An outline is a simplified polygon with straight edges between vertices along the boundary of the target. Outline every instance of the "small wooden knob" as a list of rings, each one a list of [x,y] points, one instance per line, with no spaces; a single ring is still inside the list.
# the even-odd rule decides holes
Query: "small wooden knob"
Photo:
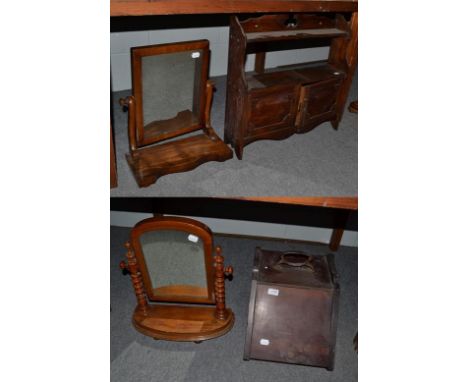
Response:
[[[227,266],[226,268],[225,266],[224,272],[226,276],[229,276],[233,274],[233,267],[231,266]]]

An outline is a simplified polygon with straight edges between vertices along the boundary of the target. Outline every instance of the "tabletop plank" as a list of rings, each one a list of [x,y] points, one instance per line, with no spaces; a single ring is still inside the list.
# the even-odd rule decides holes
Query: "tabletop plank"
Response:
[[[257,0],[255,1],[245,0],[142,0],[110,0],[110,16],[132,16],[155,15],[188,14],[207,14],[230,13],[255,13],[278,12],[355,12],[358,8],[358,0],[322,0],[318,1],[314,0]]]

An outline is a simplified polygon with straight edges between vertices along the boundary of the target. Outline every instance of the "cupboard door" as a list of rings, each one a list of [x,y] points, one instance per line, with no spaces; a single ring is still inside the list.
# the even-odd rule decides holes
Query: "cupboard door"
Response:
[[[298,86],[287,86],[270,88],[260,91],[256,91],[250,92],[248,101],[249,105],[249,114],[247,132],[248,137],[255,137],[261,135],[268,135],[269,132],[285,129],[294,129],[294,124],[297,110]]]
[[[326,81],[318,84],[306,85],[301,88],[299,106],[300,110],[296,119],[296,125],[299,132],[307,130],[319,124],[332,118],[336,112],[336,102],[337,94],[341,81]]]

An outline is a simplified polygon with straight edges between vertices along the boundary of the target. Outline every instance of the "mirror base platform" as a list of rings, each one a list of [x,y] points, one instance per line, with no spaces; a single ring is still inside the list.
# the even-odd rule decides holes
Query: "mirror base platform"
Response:
[[[140,188],[141,187],[146,187],[156,182],[159,177],[172,173],[182,172],[191,170],[206,162],[213,161],[221,162],[232,158],[233,154],[227,145],[213,132],[212,134],[201,134],[162,144],[139,148],[126,156],[129,165]]]
[[[226,309],[226,317],[223,321],[215,317],[216,308],[213,306],[188,306],[166,305],[149,305],[144,312],[137,306],[133,315],[133,324],[136,329],[143,334],[156,339],[175,341],[183,341],[198,342],[218,337],[224,335],[233,327],[234,321],[234,315],[230,309]]]

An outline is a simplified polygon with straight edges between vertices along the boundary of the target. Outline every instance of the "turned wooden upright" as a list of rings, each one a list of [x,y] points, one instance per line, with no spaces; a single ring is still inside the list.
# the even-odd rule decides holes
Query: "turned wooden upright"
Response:
[[[234,324],[234,315],[231,309],[227,308],[225,302],[225,278],[233,275],[233,266],[224,267],[224,258],[218,245],[213,252],[212,234],[209,228],[203,224],[191,219],[175,217],[159,216],[141,221],[133,228],[130,241],[125,244],[127,251],[126,255],[128,264],[124,260],[120,264],[120,268],[129,272],[132,282],[137,302],[132,321],[135,328],[142,333],[157,339],[180,341],[191,341],[198,342],[220,336],[228,332]],[[141,233],[158,230],[170,230],[181,231],[196,236],[203,245],[205,256],[205,263],[207,286],[205,291],[206,296],[199,293],[200,287],[188,285],[171,285],[171,292],[167,293],[167,286],[153,287],[149,275],[146,261],[139,242]],[[160,304],[162,302],[173,304]],[[177,252],[172,255],[177,256]]]

